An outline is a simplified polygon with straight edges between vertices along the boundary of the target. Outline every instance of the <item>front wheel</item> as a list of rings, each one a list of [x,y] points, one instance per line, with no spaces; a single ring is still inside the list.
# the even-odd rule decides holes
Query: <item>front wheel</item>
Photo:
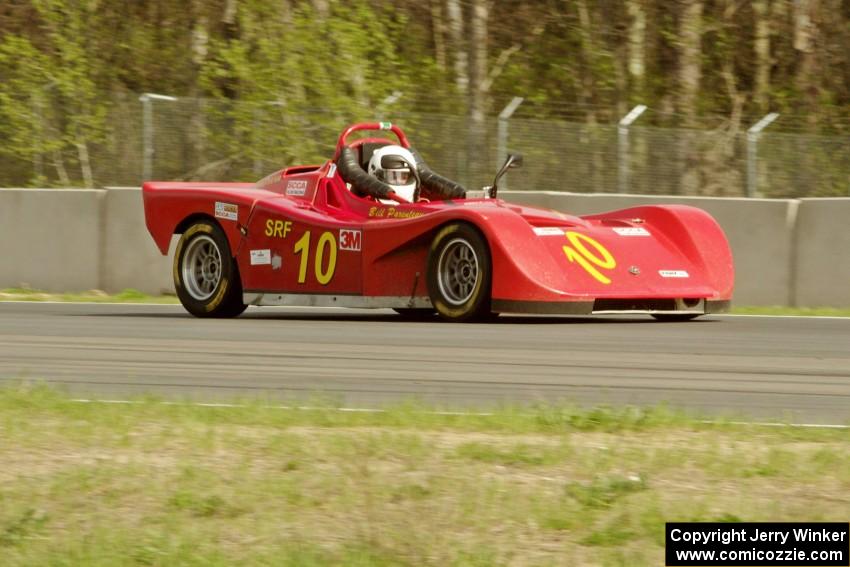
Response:
[[[491,298],[492,264],[488,245],[484,237],[471,225],[463,223],[453,223],[442,228],[437,234],[432,243],[428,260],[427,280],[429,293],[433,306],[442,318],[458,322],[482,320],[490,314]]]
[[[226,236],[218,225],[207,219],[192,224],[183,234],[179,241],[175,252],[173,273],[176,292],[181,302],[188,312],[198,317],[234,317],[240,314],[247,308],[242,301],[242,288],[237,265],[231,254]]]

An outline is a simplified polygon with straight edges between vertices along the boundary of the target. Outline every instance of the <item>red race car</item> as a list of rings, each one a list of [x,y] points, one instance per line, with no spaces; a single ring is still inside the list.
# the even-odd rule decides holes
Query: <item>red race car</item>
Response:
[[[328,306],[393,309],[406,316],[438,315],[449,321],[481,320],[501,312],[549,314],[646,313],[662,320],[683,320],[729,309],[734,277],[732,257],[724,232],[704,210],[683,206],[642,206],[582,217],[512,204],[496,198],[499,177],[522,160],[512,154],[482,198],[467,198],[465,188],[433,172],[413,149],[399,127],[385,122],[349,126],[339,137],[334,158],[321,165],[288,167],[254,183],[147,182],[143,187],[146,224],[162,254],[167,254],[172,235],[181,234],[174,258],[173,273],[177,294],[187,311],[199,317],[233,317],[250,305]],[[356,131],[390,131],[398,143],[382,137],[348,140]]]

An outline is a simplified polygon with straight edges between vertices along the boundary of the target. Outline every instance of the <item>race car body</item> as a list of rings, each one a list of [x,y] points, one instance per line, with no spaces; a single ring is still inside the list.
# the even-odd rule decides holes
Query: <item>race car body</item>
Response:
[[[398,127],[386,124],[361,124],[350,127],[340,137],[336,157],[322,165],[285,168],[254,184],[150,182],[143,187],[147,227],[164,255],[174,234],[182,234],[175,253],[174,276],[177,293],[187,310],[198,316],[234,316],[248,305],[296,305],[394,308],[406,315],[436,313],[451,321],[479,320],[492,313],[584,314],[618,312],[650,313],[661,319],[684,319],[728,309],[733,287],[733,263],[727,240],[717,223],[703,210],[682,206],[644,206],[582,217],[509,203],[497,198],[467,199],[461,187],[433,173],[421,162],[423,190],[418,202],[395,202],[391,189],[366,182],[364,165],[369,151],[390,141],[373,137],[348,144],[347,137],[356,130],[392,130],[405,148],[410,146]]]

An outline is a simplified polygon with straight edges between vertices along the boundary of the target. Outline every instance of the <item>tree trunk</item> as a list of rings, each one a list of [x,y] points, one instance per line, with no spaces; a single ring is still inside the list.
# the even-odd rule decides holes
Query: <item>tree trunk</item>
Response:
[[[467,94],[470,80],[468,69],[468,61],[467,48],[464,33],[463,11],[459,0],[446,0],[447,14],[448,24],[454,58],[453,62],[456,88],[458,93],[465,96]]]
[[[701,43],[703,3],[699,0],[684,0],[684,8],[681,18],[679,29],[679,46],[680,50],[679,59],[679,84],[680,88],[679,101],[679,112],[685,116],[685,125],[692,128],[695,124],[697,111],[696,107],[701,78]]]
[[[642,102],[645,92],[645,55],[646,33],[646,12],[643,5],[642,0],[627,0],[627,12],[629,17],[628,38],[628,69],[631,85],[632,102]]]
[[[312,0],[313,7],[317,11],[318,15],[321,20],[325,20],[329,15],[330,11],[330,7],[329,0]]]
[[[755,37],[754,41],[755,63],[755,80],[753,98],[756,106],[762,114],[769,110],[770,71],[772,64],[770,49],[771,31],[769,0],[753,0],[752,6],[754,14]]]
[[[442,9],[441,0],[430,0],[431,20],[435,54],[435,61],[438,67],[441,71],[445,71],[446,67],[445,30]]]
[[[804,110],[808,115],[810,125],[814,126],[817,121],[817,104],[818,96],[816,46],[818,38],[817,19],[819,4],[819,0],[796,0],[794,4],[794,38],[793,47],[799,54],[799,60],[795,80],[797,89],[801,96],[804,106]]]
[[[473,182],[477,185],[483,184],[484,168],[489,164],[482,158],[491,154],[487,150],[486,114],[489,85],[488,76],[488,36],[489,14],[488,0],[472,0],[470,57],[471,63],[469,109],[470,125],[469,156],[475,156],[470,173]]]
[[[205,63],[208,52],[209,38],[208,20],[203,13],[203,7],[201,1],[195,0],[192,4],[193,14],[195,18],[191,38],[191,54],[195,78],[192,82],[188,93],[191,100],[191,113],[187,135],[188,141],[187,147],[184,153],[184,162],[181,167],[181,171],[194,171],[201,167],[206,161],[205,133],[206,124],[203,103],[200,97],[199,83],[198,79]],[[227,9],[224,16],[227,17]]]
[[[237,2],[239,0],[226,0],[225,7],[221,21],[228,26],[232,26],[236,24]]]
[[[595,192],[605,192],[604,172],[606,168],[604,162],[603,153],[593,149],[604,143],[600,137],[600,133],[597,124],[597,111],[595,93],[596,54],[597,50],[593,30],[591,16],[586,0],[577,0],[576,5],[578,14],[581,43],[581,55],[582,59],[579,95],[580,102],[585,106],[585,119],[586,125],[582,130],[580,141],[587,150],[588,158],[585,163],[589,169],[584,172],[584,177],[590,181],[591,190]]]
[[[696,128],[697,100],[701,79],[701,43],[703,3],[699,0],[684,0],[684,6],[679,25],[679,87],[678,110],[684,117],[684,127],[689,128]],[[689,195],[698,194],[700,186],[699,177],[699,154],[693,132],[684,131],[681,135],[678,151],[678,160],[682,168],[679,191]]]
[[[581,87],[579,94],[580,102],[586,106],[586,120],[589,125],[596,124],[596,116],[594,104],[594,91],[595,47],[593,43],[593,38],[589,11],[585,0],[578,0],[576,4],[579,18],[581,42],[581,49],[583,62],[582,67]]]
[[[71,187],[71,182],[65,166],[61,151],[57,149],[52,151],[53,164],[56,171],[61,186],[66,187]]]
[[[85,187],[89,189],[94,187],[93,175],[89,153],[86,141],[82,136],[77,136],[76,148],[77,148],[80,167]]]

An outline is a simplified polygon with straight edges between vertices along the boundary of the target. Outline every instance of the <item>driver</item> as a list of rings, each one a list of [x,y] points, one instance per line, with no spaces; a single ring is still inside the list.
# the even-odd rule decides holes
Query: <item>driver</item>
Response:
[[[384,183],[390,186],[397,195],[410,202],[416,202],[419,195],[419,175],[416,160],[412,152],[398,145],[388,145],[375,150],[368,164],[368,173]]]

